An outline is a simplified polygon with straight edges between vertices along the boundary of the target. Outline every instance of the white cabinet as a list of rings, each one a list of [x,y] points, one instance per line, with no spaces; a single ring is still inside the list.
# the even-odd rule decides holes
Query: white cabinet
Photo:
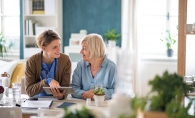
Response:
[[[57,31],[63,40],[62,33],[62,0],[23,0],[23,34],[23,38],[24,46],[23,44],[24,50],[24,59],[25,59],[34,54],[41,51],[42,50],[37,47],[35,38],[37,34],[38,34],[44,30],[49,29]],[[40,9],[40,4],[43,4],[43,9],[41,10],[35,10],[37,3]],[[61,42],[62,44],[64,43],[62,42]]]

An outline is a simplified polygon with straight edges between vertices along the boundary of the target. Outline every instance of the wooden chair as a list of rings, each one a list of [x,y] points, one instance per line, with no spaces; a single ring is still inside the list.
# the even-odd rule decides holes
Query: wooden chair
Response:
[[[22,118],[22,113],[21,108],[17,107],[6,107],[2,106],[4,107],[0,107],[0,113],[1,117],[8,118]]]

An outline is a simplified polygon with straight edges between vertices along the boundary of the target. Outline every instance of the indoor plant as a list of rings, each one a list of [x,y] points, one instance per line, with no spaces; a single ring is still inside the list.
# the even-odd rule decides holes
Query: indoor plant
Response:
[[[172,36],[170,32],[170,30],[166,30],[166,32],[165,33],[161,32],[161,33],[163,37],[159,40],[166,42],[167,51],[167,55],[168,57],[172,57],[173,56],[173,52],[172,45],[174,45],[176,42],[176,38],[175,40],[176,36]]]
[[[62,118],[95,118],[95,116],[88,110],[90,109],[87,109],[84,105],[81,109],[77,109],[73,110],[65,108],[64,107],[65,112],[65,116]]]
[[[103,103],[105,99],[105,95],[103,86],[97,87],[99,86],[95,86],[93,89],[94,91],[94,95],[95,105],[97,106],[101,106]]]
[[[9,46],[7,46],[7,41],[5,35],[4,36],[3,31],[1,31],[0,34],[0,56],[3,57],[7,52],[7,50]]]
[[[191,89],[187,84],[183,82],[183,78],[175,73],[174,74],[170,74],[166,71],[165,71],[162,76],[155,76],[155,78],[153,80],[149,81],[149,85],[153,86],[152,87],[152,89],[149,95],[145,97],[142,98],[136,97],[131,101],[131,106],[134,111],[134,114],[129,118],[136,118],[136,116],[138,108],[142,109],[142,111],[146,111],[145,114],[146,112],[149,117],[150,114],[150,118],[155,114],[155,117],[164,118],[169,118],[167,117],[174,118],[191,118],[193,117],[187,114],[188,110],[192,104],[192,99],[189,103],[187,107],[184,107],[182,100],[183,96],[187,96],[187,94]],[[142,116],[143,118],[148,118],[148,117],[144,117],[143,112],[139,112],[138,116]]]
[[[121,35],[122,34],[117,34],[116,31],[116,29],[111,29],[113,30],[108,30],[104,35],[104,36],[108,41],[108,45],[109,47],[113,47],[116,46],[116,42],[117,40]]]

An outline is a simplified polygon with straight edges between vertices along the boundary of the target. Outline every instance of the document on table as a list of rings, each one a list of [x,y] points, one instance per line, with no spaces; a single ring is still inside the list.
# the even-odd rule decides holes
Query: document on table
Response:
[[[21,106],[21,108],[34,109],[42,108],[49,109],[51,106],[53,102],[54,101],[50,100],[45,101],[47,100],[43,101],[34,101],[26,100],[28,101],[23,102]]]
[[[67,102],[62,103],[59,107],[58,105],[57,108],[65,108],[75,104],[77,103]]]

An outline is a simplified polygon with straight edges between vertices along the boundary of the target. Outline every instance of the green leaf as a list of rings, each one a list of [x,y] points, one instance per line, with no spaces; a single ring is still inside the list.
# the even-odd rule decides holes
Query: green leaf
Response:
[[[108,30],[104,35],[104,37],[108,40],[117,40],[121,35],[122,34],[117,34],[116,31],[116,29],[111,29],[113,30]]]
[[[172,45],[174,45],[176,42],[176,37],[177,35],[172,36],[169,30],[166,30],[165,33],[161,32],[163,38],[160,39],[160,40],[165,42],[166,43],[166,47],[169,49],[171,49]]]

